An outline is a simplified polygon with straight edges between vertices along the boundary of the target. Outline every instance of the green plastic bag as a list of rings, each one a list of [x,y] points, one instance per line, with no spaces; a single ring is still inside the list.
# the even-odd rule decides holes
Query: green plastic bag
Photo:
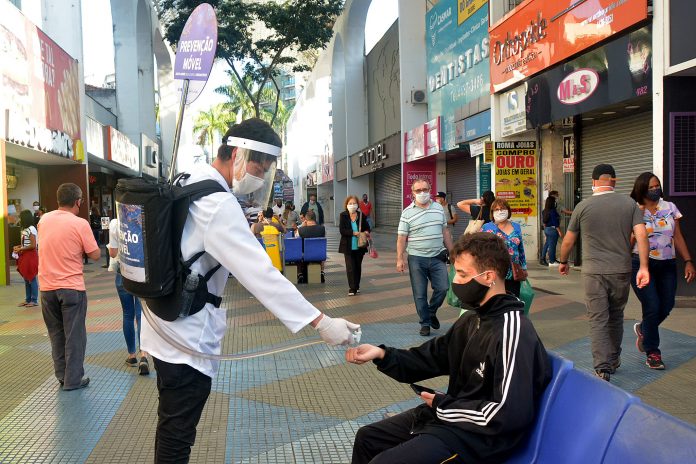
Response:
[[[530,308],[535,295],[529,279],[527,279],[521,282],[520,293],[520,299],[525,303],[524,310],[524,314],[527,315],[529,314]]]
[[[446,296],[446,301],[449,305],[458,308],[462,308],[461,303],[457,296],[454,293],[452,289],[452,282],[456,272],[453,265],[449,265],[449,287]]]

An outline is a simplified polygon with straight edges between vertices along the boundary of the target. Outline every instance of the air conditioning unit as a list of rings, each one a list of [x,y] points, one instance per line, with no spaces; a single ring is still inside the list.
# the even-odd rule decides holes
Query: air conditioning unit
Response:
[[[414,89],[416,90],[411,90],[411,101],[410,99],[411,104],[423,104],[427,103],[427,95],[425,90],[419,89]]]

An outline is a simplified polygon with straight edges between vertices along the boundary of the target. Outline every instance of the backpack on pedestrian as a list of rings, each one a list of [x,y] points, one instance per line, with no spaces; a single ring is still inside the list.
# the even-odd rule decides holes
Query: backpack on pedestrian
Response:
[[[171,321],[197,313],[209,302],[218,308],[222,299],[208,292],[206,283],[219,268],[219,263],[203,276],[191,271],[191,265],[206,252],[198,252],[188,260],[184,260],[181,254],[181,238],[191,202],[213,193],[226,191],[222,185],[214,180],[206,180],[182,186],[179,181],[190,176],[182,172],[170,182],[154,182],[139,178],[119,179],[115,191],[116,210],[119,222],[119,266],[125,290],[144,300],[148,308],[161,319]]]

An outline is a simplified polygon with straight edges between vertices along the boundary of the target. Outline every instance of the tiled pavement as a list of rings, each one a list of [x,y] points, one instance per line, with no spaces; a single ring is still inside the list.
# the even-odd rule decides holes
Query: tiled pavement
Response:
[[[157,397],[154,373],[145,377],[125,365],[125,345],[121,331],[121,310],[113,284],[113,275],[101,268],[101,263],[86,266],[89,305],[86,374],[92,379],[89,388],[63,393],[52,374],[50,348],[39,308],[23,309],[15,306],[23,298],[24,288],[17,275],[10,287],[0,288],[0,462],[113,463],[152,462]],[[385,412],[404,410],[419,403],[409,388],[379,374],[373,366],[347,365],[343,359],[344,349],[318,344],[272,356],[223,363],[201,421],[191,461],[199,463],[348,463],[354,434],[359,426],[380,419]],[[299,286],[308,299],[330,315],[344,317],[363,325],[363,341],[405,347],[421,342],[407,275],[398,275],[394,269],[394,235],[382,234],[376,240],[381,256],[376,260],[365,258],[361,295],[348,297],[342,256],[330,252],[326,284]],[[643,400],[685,420],[696,424],[696,400],[692,394],[696,383],[696,311],[689,301],[674,310],[661,333],[667,371],[649,371],[633,344],[632,323],[641,312],[632,295],[627,309],[622,366],[611,382],[640,396]],[[561,279],[554,270],[536,268],[529,274],[537,293],[530,316],[547,347],[573,360],[579,368],[590,369],[591,362],[579,271]],[[231,278],[222,305],[228,309],[229,330],[223,347],[226,353],[244,353],[317,337],[311,328],[292,335]],[[456,318],[459,312],[448,306],[441,308],[442,334]],[[424,383],[441,388],[447,385],[444,377]],[[330,239],[329,250],[337,249],[335,238]]]

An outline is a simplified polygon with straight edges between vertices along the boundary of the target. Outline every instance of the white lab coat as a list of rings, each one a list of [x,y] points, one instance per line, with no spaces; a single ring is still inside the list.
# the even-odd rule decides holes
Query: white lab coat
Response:
[[[270,259],[250,230],[239,203],[231,193],[222,175],[211,166],[205,165],[197,169],[185,183],[192,183],[207,179],[215,179],[228,191],[211,194],[195,201],[190,208],[183,232],[181,250],[184,259],[188,259],[197,252],[205,250],[205,254],[192,265],[192,270],[203,275],[219,263],[223,265],[208,282],[208,291],[218,296],[223,293],[229,272],[292,332],[296,333],[321,314],[272,264]],[[217,309],[207,303],[204,308],[194,315],[171,322],[158,320],[159,324],[173,339],[195,351],[211,354],[220,354],[222,340],[227,329],[225,306]],[[205,359],[180,352],[160,337],[143,316],[141,335],[142,348],[153,356],[169,363],[186,364],[212,378],[217,371],[220,362]]]

